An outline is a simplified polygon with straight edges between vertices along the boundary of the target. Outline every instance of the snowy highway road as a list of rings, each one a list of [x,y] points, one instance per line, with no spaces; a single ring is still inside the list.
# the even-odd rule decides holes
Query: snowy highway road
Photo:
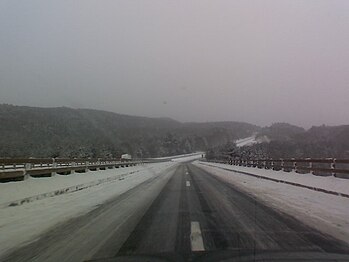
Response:
[[[59,224],[28,244],[15,250],[3,257],[3,261],[85,261],[116,257],[120,258],[124,256],[134,257],[134,261],[141,261],[149,256],[160,256],[171,261],[188,261],[204,257],[213,261],[236,254],[247,254],[256,256],[265,252],[278,252],[284,255],[297,252],[302,254],[349,253],[349,245],[319,231],[284,213],[267,206],[256,198],[239,190],[239,189],[191,163],[179,163],[100,205],[90,212]]]

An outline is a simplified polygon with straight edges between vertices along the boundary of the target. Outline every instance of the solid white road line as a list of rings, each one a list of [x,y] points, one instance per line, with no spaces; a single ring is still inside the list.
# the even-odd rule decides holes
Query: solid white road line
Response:
[[[195,221],[192,221],[191,224],[191,233],[190,237],[191,241],[191,247],[192,251],[203,251],[205,250],[202,236],[199,222]]]
[[[186,181],[186,186],[189,187],[190,187],[190,181]]]

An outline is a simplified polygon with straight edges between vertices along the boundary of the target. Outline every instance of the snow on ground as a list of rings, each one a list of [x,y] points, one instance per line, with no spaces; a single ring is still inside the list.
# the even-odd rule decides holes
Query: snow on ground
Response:
[[[87,188],[88,187],[95,186],[112,180],[116,180],[125,175],[132,174],[144,169],[144,166],[138,165],[132,167],[103,170],[99,172],[93,171],[89,171],[86,173],[75,173],[68,175],[56,175],[52,177],[42,178],[34,178],[30,177],[24,181],[20,181],[4,183],[0,183],[0,207],[16,204],[16,205],[52,196],[63,193],[67,193]],[[198,153],[172,156],[167,160],[171,160],[175,162],[183,162],[201,158],[201,152]]]
[[[297,173],[293,171],[291,172],[278,171],[263,169],[256,168],[252,167],[234,166],[225,164],[213,163],[207,163],[207,164],[231,170],[246,172],[252,174],[262,176],[267,178],[271,178],[288,182],[295,183],[307,186],[312,187],[320,188],[326,190],[345,194],[349,194],[349,179],[338,178],[331,176],[323,177],[325,176],[316,176],[309,173],[303,174]]]
[[[144,166],[138,165],[136,166],[123,168],[100,170],[102,171],[89,171],[86,173],[75,173],[68,175],[56,175],[52,177],[33,178],[31,177],[23,181],[10,182],[6,183],[0,183],[0,207],[8,205],[10,203],[27,198],[45,194],[68,188],[81,187],[86,185],[93,186],[104,182],[109,179],[116,178],[132,173],[138,172],[144,169]]]
[[[159,160],[170,160],[187,161],[187,159],[191,160],[199,158],[205,152],[195,152],[197,153],[184,154],[180,155],[168,156],[164,157],[152,158],[150,159]]]
[[[240,139],[235,141],[235,143],[237,147],[250,146],[254,145],[254,144],[266,142],[269,143],[270,141],[270,139],[266,136],[261,136],[257,138],[257,134],[253,134],[255,135],[246,138]]]
[[[260,200],[269,206],[291,215],[309,225],[323,232],[349,243],[349,199],[347,198],[311,190],[304,188],[254,177],[244,174],[221,169],[220,166],[225,168],[229,165],[210,163],[215,166],[209,166],[205,163],[197,161],[193,163],[216,176],[221,178]],[[337,178],[324,179],[328,182],[328,187],[344,190],[346,187],[339,184],[345,183],[348,189],[348,181]],[[239,170],[264,173],[275,173],[275,175],[280,172],[243,167],[240,167]],[[295,174],[298,176],[304,176],[304,181],[308,182],[314,179],[315,184],[318,178],[309,174],[305,175]],[[279,174],[282,177],[293,176],[291,173]],[[236,166],[231,167],[232,169]]]
[[[202,154],[205,154],[202,152],[197,153],[188,155],[184,155],[179,157],[172,158],[172,160],[170,161],[177,162],[185,162],[198,159],[202,158]]]
[[[250,146],[257,143],[256,138],[256,137],[254,134],[253,136],[241,139],[235,141],[236,146],[239,147],[246,146]]]
[[[67,180],[70,179],[72,183],[82,183],[82,181],[91,181],[90,175],[97,179],[102,176],[113,176],[117,177],[125,173],[129,172],[129,174],[124,176],[122,180],[117,179],[108,181],[79,191],[47,198],[17,206],[8,206],[0,208],[0,255],[12,248],[27,243],[56,224],[77,216],[82,215],[92,210],[107,200],[123,193],[145,181],[157,175],[168,168],[175,166],[177,163],[169,162],[163,162],[121,169],[116,169],[103,171],[89,172],[85,174],[76,174],[77,178],[72,175],[65,177],[58,176],[54,178],[37,178],[33,181],[14,182],[18,187],[11,186],[12,190],[17,189],[16,194],[22,195],[27,195],[34,190],[40,190],[44,191],[43,187],[52,188],[58,188],[52,184],[56,184],[62,186],[71,185]],[[1,184],[0,195],[0,200],[9,191],[5,190],[5,186]],[[15,194],[11,194],[13,198],[17,198]],[[22,194],[21,190],[26,192]],[[35,182],[37,185],[31,184]],[[7,197],[7,201],[11,198]]]

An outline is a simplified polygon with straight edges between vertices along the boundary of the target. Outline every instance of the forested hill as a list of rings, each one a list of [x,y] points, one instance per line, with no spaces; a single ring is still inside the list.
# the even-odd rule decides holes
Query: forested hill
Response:
[[[259,131],[255,139],[259,142],[249,146],[237,147],[234,143],[209,149],[209,158],[221,158],[225,152],[231,152],[236,157],[246,159],[285,158],[283,159],[292,158],[349,158],[349,125],[331,126],[314,126],[307,130],[302,128],[285,123],[277,123],[268,127],[264,127]]]
[[[57,108],[42,108],[7,105],[0,105],[0,157],[115,157],[123,153],[129,153],[139,157],[157,157],[191,152],[225,144],[239,138],[248,136],[261,129],[257,126],[240,122],[189,123],[183,123],[167,118],[151,118],[123,115],[105,111],[86,109],[75,109],[63,107]]]

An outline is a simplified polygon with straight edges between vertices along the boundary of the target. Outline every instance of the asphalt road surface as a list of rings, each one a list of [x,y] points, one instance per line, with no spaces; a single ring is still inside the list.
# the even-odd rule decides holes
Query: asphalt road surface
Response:
[[[58,225],[35,241],[8,254],[3,261],[101,261],[105,258],[119,258],[111,261],[163,261],[162,259],[173,261],[216,261],[223,258],[242,257],[257,257],[267,254],[275,254],[274,258],[295,255],[301,257],[306,255],[316,260],[328,252],[333,253],[349,254],[349,247],[344,243],[309,227],[292,217],[264,205],[255,198],[242,192],[205,171],[189,163],[184,163],[168,170],[109,201],[87,214],[70,220]]]

